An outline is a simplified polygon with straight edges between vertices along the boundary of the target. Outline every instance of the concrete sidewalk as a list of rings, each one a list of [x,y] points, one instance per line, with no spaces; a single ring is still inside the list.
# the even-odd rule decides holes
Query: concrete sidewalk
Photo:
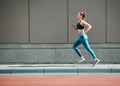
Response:
[[[93,67],[92,68],[92,64],[14,64],[14,65],[12,64],[10,65],[0,65],[0,75],[9,74],[120,74],[120,64],[99,64]]]

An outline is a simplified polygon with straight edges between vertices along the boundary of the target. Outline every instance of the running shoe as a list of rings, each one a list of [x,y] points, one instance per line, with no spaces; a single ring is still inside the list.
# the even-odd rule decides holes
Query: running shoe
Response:
[[[97,58],[92,66],[94,66],[100,62],[99,58],[98,60]]]
[[[85,58],[82,56],[81,55],[79,62],[78,60],[79,63],[85,61]]]

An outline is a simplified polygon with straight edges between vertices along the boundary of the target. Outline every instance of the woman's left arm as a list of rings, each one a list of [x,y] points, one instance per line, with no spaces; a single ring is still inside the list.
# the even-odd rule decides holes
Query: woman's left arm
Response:
[[[89,31],[92,27],[90,24],[83,20],[82,23],[83,27],[84,26],[88,28],[85,30],[85,33],[89,32]]]

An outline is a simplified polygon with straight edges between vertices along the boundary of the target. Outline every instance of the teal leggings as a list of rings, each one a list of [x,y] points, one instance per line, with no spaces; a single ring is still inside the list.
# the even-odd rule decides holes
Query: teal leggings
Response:
[[[79,49],[78,48],[79,45],[82,44],[83,44],[83,45],[90,54],[91,54],[94,60],[96,58],[96,56],[94,52],[90,47],[90,46],[88,42],[88,36],[85,34],[83,37],[81,32],[80,34],[79,32],[79,37],[78,38],[75,42],[73,46],[73,48],[80,57],[82,56],[82,55]]]

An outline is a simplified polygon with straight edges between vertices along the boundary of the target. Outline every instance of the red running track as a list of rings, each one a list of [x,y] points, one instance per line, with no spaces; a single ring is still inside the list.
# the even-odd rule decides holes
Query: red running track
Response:
[[[107,74],[93,75],[87,74],[89,75],[85,74],[87,75],[6,75],[0,76],[0,86],[120,86],[120,76],[119,74],[115,75]]]

